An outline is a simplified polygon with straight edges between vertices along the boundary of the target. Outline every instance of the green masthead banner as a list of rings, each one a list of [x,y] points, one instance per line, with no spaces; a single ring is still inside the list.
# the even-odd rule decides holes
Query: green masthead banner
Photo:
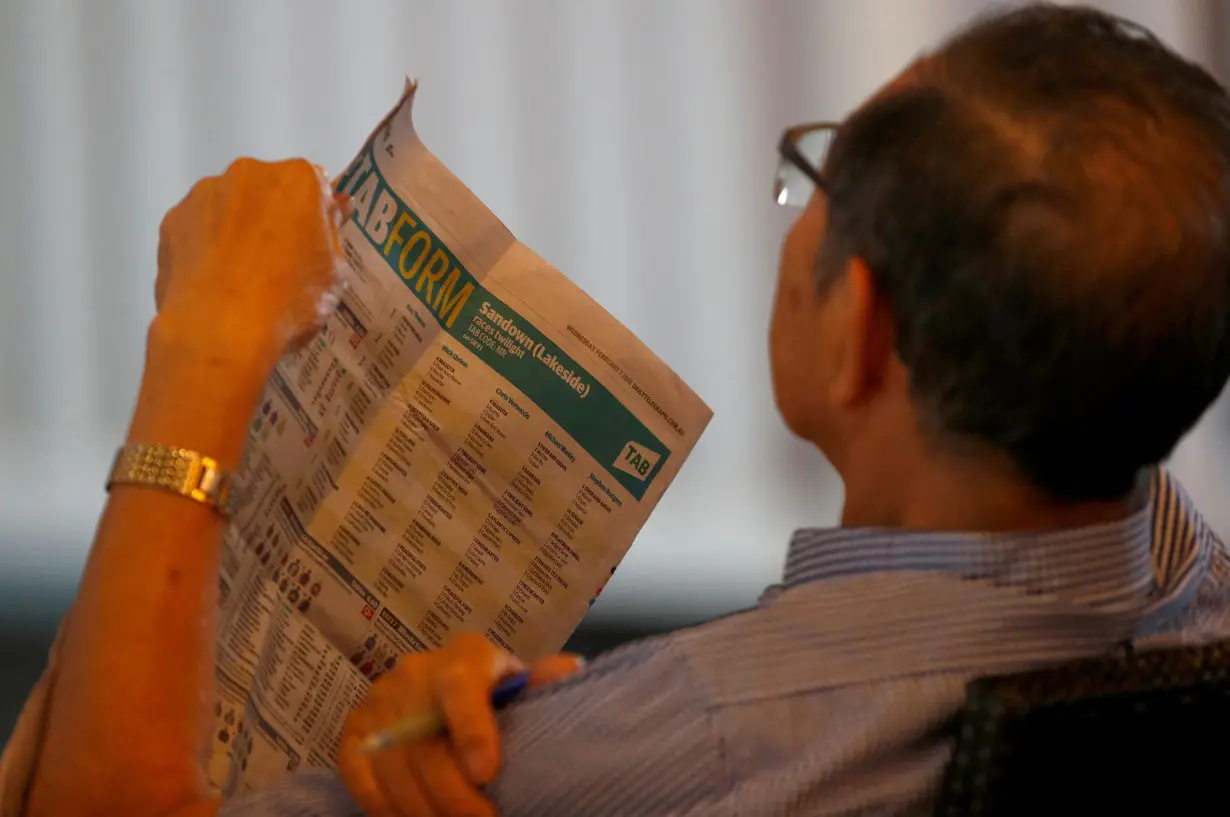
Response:
[[[671,455],[665,445],[602,384],[521,315],[487,291],[394,191],[378,169],[370,142],[338,182],[338,189],[354,197],[353,220],[389,266],[450,336],[532,400],[639,501]]]

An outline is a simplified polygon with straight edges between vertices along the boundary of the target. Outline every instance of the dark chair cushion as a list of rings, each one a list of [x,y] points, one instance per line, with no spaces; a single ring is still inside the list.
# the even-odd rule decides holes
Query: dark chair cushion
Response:
[[[1230,814],[1230,798],[1221,793],[1220,775],[1230,773],[1230,641],[1205,646],[1135,653],[1128,649],[1119,657],[1078,662],[1021,674],[980,679],[967,685],[965,706],[958,721],[955,750],[942,783],[936,813],[942,817],[1007,817],[1011,815],[1136,815]]]

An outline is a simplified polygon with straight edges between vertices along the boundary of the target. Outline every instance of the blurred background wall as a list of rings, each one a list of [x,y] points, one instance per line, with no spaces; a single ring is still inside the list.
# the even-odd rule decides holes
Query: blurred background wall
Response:
[[[201,176],[219,172],[238,154],[272,158],[301,155],[339,171],[397,97],[407,71],[422,80],[415,117],[426,142],[523,240],[569,275],[656,350],[709,402],[716,416],[700,445],[574,642],[583,652],[746,605],[776,576],[791,528],[836,520],[841,488],[818,454],[790,438],[779,425],[770,394],[765,338],[779,242],[789,218],[770,203],[777,135],[790,122],[840,118],[919,51],[987,6],[976,0],[473,0],[344,3],[339,0],[0,0],[0,395],[0,736],[6,735],[73,591],[103,498],[102,480],[124,428],[141,369],[144,330],[150,316],[159,218]],[[1221,0],[1137,0],[1098,3],[1153,27],[1165,40],[1224,75],[1230,52],[1230,4]],[[1224,535],[1230,532],[1230,414],[1223,400],[1177,452],[1174,466]]]

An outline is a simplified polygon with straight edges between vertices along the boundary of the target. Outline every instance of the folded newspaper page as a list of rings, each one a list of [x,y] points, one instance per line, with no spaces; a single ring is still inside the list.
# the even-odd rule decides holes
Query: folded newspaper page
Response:
[[[221,572],[215,733],[210,762],[210,779],[226,795],[259,785],[300,766],[333,767],[345,717],[400,654],[433,649],[461,631],[476,631],[529,662],[561,647],[592,604],[706,427],[712,412],[669,368],[566,277],[517,241],[490,211],[423,146],[412,125],[413,83],[336,184],[354,200],[354,214],[341,233],[351,273],[340,305],[314,343],[282,362],[268,384],[251,435]]]

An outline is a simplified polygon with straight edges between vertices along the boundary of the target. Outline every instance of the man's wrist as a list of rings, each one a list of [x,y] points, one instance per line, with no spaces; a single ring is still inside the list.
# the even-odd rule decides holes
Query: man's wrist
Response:
[[[281,356],[280,346],[274,340],[274,333],[261,327],[236,327],[159,314],[152,320],[147,333],[146,368],[190,367],[237,378],[258,388],[264,384]]]
[[[239,344],[211,346],[207,338],[155,318],[148,335],[145,369],[128,437],[129,442],[165,444],[194,450],[218,460],[224,468],[236,468],[241,458],[248,428],[264,386],[277,360],[267,349],[243,347]]]

